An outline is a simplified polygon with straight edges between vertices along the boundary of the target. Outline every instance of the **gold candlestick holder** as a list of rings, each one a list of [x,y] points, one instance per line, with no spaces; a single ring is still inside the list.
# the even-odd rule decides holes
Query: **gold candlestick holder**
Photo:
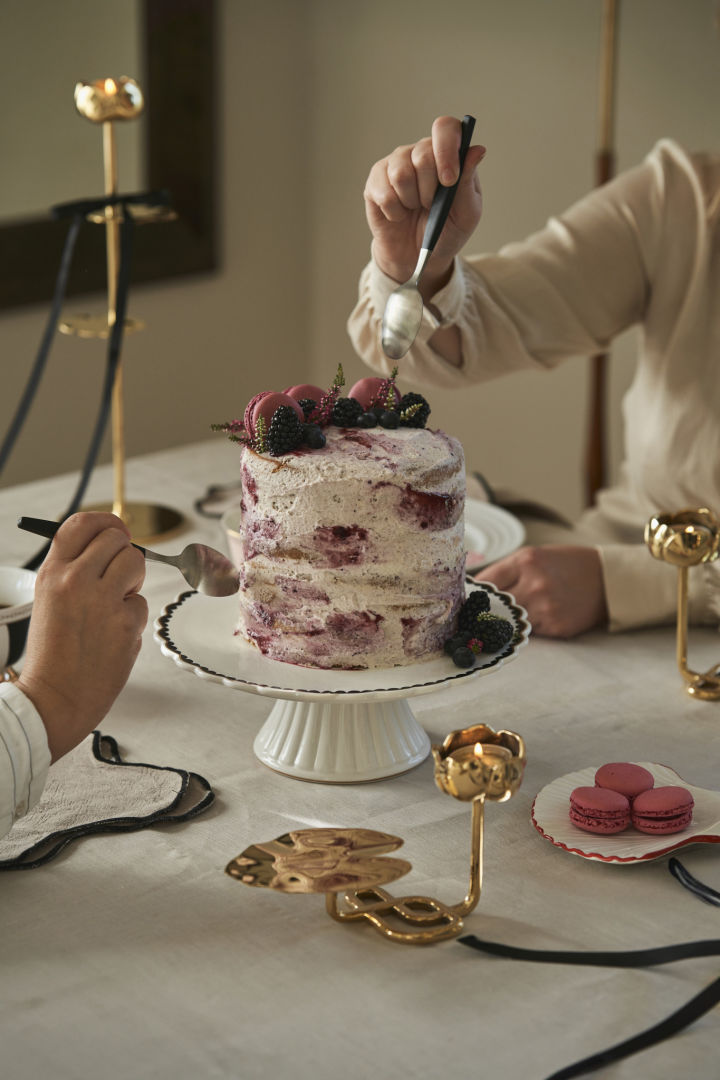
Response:
[[[672,514],[666,513],[653,516],[645,526],[645,541],[653,557],[678,567],[677,598],[676,653],[678,666],[689,695],[704,700],[720,700],[720,663],[705,672],[695,672],[688,667],[688,573],[690,568],[716,560],[720,554],[720,524],[712,511],[704,507],[694,510],[685,510]]]
[[[126,76],[116,79],[108,77],[89,82],[79,82],[75,88],[75,105],[79,114],[93,123],[102,125],[103,147],[104,192],[107,197],[118,195],[118,172],[115,122],[135,119],[144,109],[143,95],[136,81]],[[183,523],[183,517],[178,511],[164,506],[141,502],[128,502],[125,493],[125,463],[123,381],[122,362],[119,358],[112,390],[112,420],[113,502],[94,505],[88,509],[111,510],[127,524],[136,540],[146,544],[178,531]],[[63,319],[59,326],[60,332],[88,339],[108,339],[116,322],[117,283],[120,260],[120,228],[124,213],[133,213],[133,222],[146,223],[172,219],[175,215],[168,207],[134,204],[132,210],[109,204],[102,212],[89,213],[86,219],[95,224],[104,224],[106,232],[107,313],[100,315],[82,314]],[[123,327],[124,334],[140,331],[145,325],[140,319],[126,318]]]
[[[252,845],[227,865],[226,873],[245,884],[290,893],[325,894],[327,912],[338,922],[367,921],[388,940],[408,944],[427,944],[457,936],[463,929],[463,918],[477,906],[482,888],[484,813],[485,801],[506,802],[520,787],[525,765],[525,744],[520,736],[510,731],[495,731],[484,723],[451,733],[441,744],[432,747],[435,782],[442,792],[472,804],[469,889],[463,901],[449,905],[432,898],[414,895],[396,898],[380,887],[408,873],[412,864],[399,859],[383,857],[404,843],[394,835],[363,829],[313,829],[293,831],[269,842]]]

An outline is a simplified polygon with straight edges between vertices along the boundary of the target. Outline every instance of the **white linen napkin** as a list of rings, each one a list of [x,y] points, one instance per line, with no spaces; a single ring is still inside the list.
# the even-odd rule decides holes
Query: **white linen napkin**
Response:
[[[159,823],[184,821],[200,813],[214,801],[214,794],[207,780],[197,774],[169,767],[122,761],[117,743],[111,736],[96,731],[51,766],[45,788],[38,804],[15,823],[9,834],[0,840],[0,870],[34,868],[54,858],[66,845],[85,835],[110,831],[142,829]]]

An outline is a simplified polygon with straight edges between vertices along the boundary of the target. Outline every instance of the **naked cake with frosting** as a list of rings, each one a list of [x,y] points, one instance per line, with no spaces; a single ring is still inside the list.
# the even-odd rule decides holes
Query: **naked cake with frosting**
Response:
[[[453,436],[425,427],[429,406],[419,394],[401,396],[390,379],[367,378],[354,385],[347,398],[340,397],[338,379],[329,392],[306,384],[282,392],[255,395],[241,421],[220,426],[241,442],[242,514],[240,529],[242,556],[237,633],[271,659],[318,668],[364,669],[404,665],[441,655],[464,598],[464,521],[465,470],[462,446]]]

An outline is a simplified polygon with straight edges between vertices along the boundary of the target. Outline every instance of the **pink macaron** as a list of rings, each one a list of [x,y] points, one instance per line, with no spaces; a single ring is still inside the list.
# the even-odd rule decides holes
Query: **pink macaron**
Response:
[[[654,778],[651,772],[640,765],[624,762],[615,762],[606,764],[597,770],[594,780],[596,786],[618,792],[624,795],[631,801],[642,792],[649,790],[654,787]]]
[[[670,834],[684,830],[691,823],[694,803],[693,795],[684,787],[671,785],[654,788],[637,795],[632,806],[632,824],[637,830],[650,834]]]
[[[618,792],[594,786],[582,786],[573,790],[570,796],[570,809],[569,814],[572,824],[585,831],[602,835],[609,835],[621,832],[630,826],[630,803],[627,797]]]
[[[251,438],[255,438],[257,421],[262,415],[268,428],[275,411],[281,406],[288,406],[293,408],[300,420],[304,423],[304,413],[299,403],[288,395],[280,393],[266,391],[258,394],[253,397],[246,408],[244,415],[244,425]]]
[[[355,398],[362,405],[364,409],[368,409],[382,389],[384,384],[388,381],[379,377],[364,377],[355,383],[348,393],[348,397]],[[395,405],[399,402],[401,397],[400,393],[394,385],[392,397]]]
[[[312,384],[300,384],[287,388],[282,392],[299,402],[304,399],[314,400],[318,405],[326,391]]]

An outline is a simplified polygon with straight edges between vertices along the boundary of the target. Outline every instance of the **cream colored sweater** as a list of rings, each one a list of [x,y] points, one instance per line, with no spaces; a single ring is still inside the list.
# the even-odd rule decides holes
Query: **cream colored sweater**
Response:
[[[498,254],[458,258],[450,283],[434,297],[413,348],[403,361],[403,376],[418,384],[464,388],[507,372],[525,369],[550,369],[566,358],[589,356],[608,347],[614,337],[635,324],[642,328],[636,376],[623,402],[625,426],[625,460],[618,484],[600,493],[597,503],[578,523],[579,530],[590,526],[600,540],[611,630],[673,620],[676,608],[676,574],[670,567],[653,559],[642,541],[643,527],[652,513],[707,506],[720,513],[720,234],[716,229],[720,207],[720,158],[690,154],[665,139],[635,168],[593,192],[524,242],[507,245]],[[362,274],[358,301],[347,326],[357,352],[371,368],[387,374],[389,363],[381,351],[379,331],[385,300],[396,284],[371,263]],[[717,621],[716,564],[690,571],[690,611],[694,622]],[[457,369],[431,348],[436,327],[453,323],[461,331],[463,364]]]

